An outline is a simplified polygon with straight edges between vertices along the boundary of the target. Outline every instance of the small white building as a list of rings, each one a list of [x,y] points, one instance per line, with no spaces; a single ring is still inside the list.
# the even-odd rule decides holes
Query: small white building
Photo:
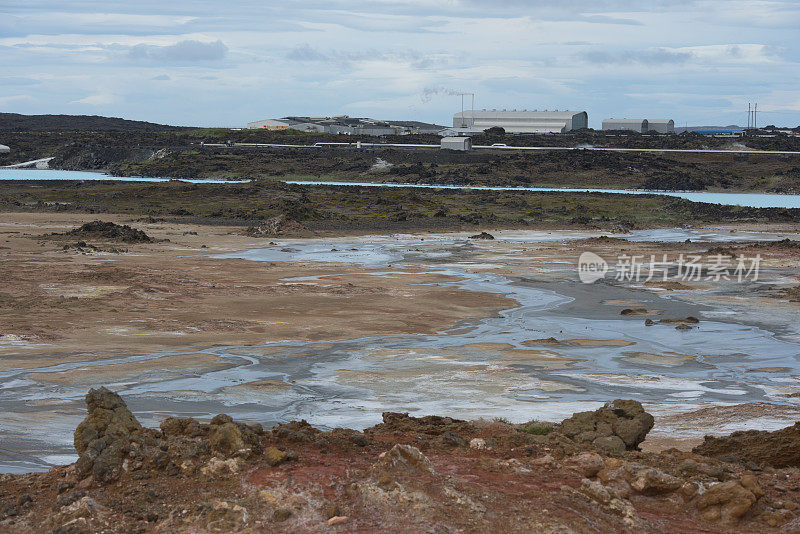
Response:
[[[482,131],[494,127],[501,127],[508,133],[563,133],[569,131],[588,127],[588,114],[584,111],[532,110],[468,110],[454,115],[453,128],[461,130]]]
[[[441,149],[453,150],[458,151],[467,151],[471,150],[471,138],[467,137],[445,137],[441,139]]]
[[[9,153],[10,151],[10,147],[3,145],[0,144],[0,153]]]

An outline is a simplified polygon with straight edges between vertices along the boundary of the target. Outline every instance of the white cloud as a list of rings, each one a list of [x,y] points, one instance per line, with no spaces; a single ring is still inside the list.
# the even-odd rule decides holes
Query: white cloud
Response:
[[[115,96],[107,93],[101,93],[97,94],[90,95],[80,99],[72,101],[71,103],[82,104],[93,106],[106,106],[114,103],[118,100]]]
[[[787,109],[786,122],[798,122],[796,88],[800,81],[800,55],[791,45],[800,41],[800,4],[793,0],[578,0],[556,3],[539,0],[498,0],[490,5],[482,0],[376,0],[359,4],[343,0],[293,0],[256,4],[242,0],[229,0],[222,5],[204,2],[139,0],[135,3],[106,2],[102,4],[89,0],[7,0],[0,23],[0,94],[20,94],[20,80],[37,80],[24,88],[28,99],[9,100],[5,107],[18,112],[77,112],[89,105],[137,119],[200,125],[241,125],[256,116],[314,113],[382,114],[388,117],[447,122],[461,100],[440,90],[425,96],[426,88],[447,88],[476,92],[479,107],[564,107],[588,109],[591,125],[603,118],[646,107],[647,113],[691,121],[701,110],[727,123],[742,99],[768,103],[779,113]]]

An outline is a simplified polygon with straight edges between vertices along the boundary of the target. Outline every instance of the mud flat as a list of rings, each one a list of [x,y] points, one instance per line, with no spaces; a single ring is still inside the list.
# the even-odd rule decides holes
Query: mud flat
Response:
[[[103,384],[123,393],[136,416],[151,427],[167,415],[207,418],[224,411],[241,420],[269,425],[301,418],[323,428],[345,427],[362,429],[379,422],[382,411],[436,414],[468,419],[501,417],[512,422],[559,420],[617,397],[639,399],[663,424],[657,426],[643,447],[689,446],[699,438],[720,428],[718,419],[693,425],[680,415],[718,407],[769,406],[769,417],[753,417],[753,410],[730,408],[726,428],[776,429],[793,421],[797,414],[800,337],[797,304],[786,291],[796,286],[799,260],[796,249],[764,244],[761,277],[757,282],[687,282],[681,286],[617,281],[611,275],[590,286],[577,281],[577,256],[589,249],[603,256],[704,253],[718,245],[745,247],[754,242],[797,239],[796,227],[743,225],[713,228],[642,230],[607,240],[590,231],[492,231],[495,240],[477,242],[464,233],[252,238],[238,228],[138,221],[122,215],[102,218],[144,230],[153,241],[126,245],[98,240],[76,248],[74,236],[60,235],[92,218],[68,214],[3,214],[0,218],[0,245],[4,248],[0,324],[0,434],[3,440],[0,469],[19,471],[44,469],[71,457],[71,431],[83,415],[82,399],[88,388]],[[650,315],[622,314],[625,309],[652,310]],[[684,330],[674,328],[689,316],[697,319]]]

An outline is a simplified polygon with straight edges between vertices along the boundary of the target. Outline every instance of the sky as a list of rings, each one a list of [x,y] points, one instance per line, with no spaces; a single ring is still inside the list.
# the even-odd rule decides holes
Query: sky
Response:
[[[291,115],[346,115],[452,124],[452,114],[461,110],[461,92],[475,93],[475,108],[586,110],[591,127],[599,128],[603,118],[672,118],[677,126],[745,124],[748,103],[758,103],[760,125],[799,125],[800,117],[800,0],[717,0],[454,0],[270,1],[138,0],[134,1],[2,0],[0,7],[0,111],[30,114],[94,114],[180,125],[242,127],[249,121]]]

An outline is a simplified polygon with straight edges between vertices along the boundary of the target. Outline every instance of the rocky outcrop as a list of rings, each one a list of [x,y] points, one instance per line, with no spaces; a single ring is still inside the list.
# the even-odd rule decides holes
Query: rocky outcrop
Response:
[[[752,462],[756,464],[774,467],[800,467],[800,421],[791,426],[773,432],[763,431],[740,431],[724,437],[706,436],[703,443],[693,449],[693,452],[727,461],[742,462]]]
[[[800,525],[800,469],[759,469],[755,466],[725,462],[672,448],[657,454],[632,450],[653,424],[638,402],[617,400],[596,411],[574,415],[544,435],[531,433],[532,423],[513,424],[503,420],[461,421],[445,417],[385,413],[384,422],[361,433],[347,429],[319,430],[304,421],[285,423],[267,431],[220,414],[207,423],[188,418],[166,418],[159,429],[142,428],[119,396],[101,387],[88,393],[89,414],[76,432],[76,446],[82,451],[79,465],[53,467],[47,472],[18,475],[0,474],[0,532],[108,533],[139,532],[321,532],[325,531],[450,532],[615,532],[795,532]],[[609,455],[599,444],[608,442],[622,446]],[[588,441],[584,432],[601,434]]]
[[[487,232],[484,231],[480,233],[469,237],[471,239],[473,239],[494,240],[495,238],[493,235]]]
[[[631,400],[622,400],[618,399],[593,412],[580,412],[565,420],[556,427],[557,431],[576,442],[590,444],[604,451],[611,452],[623,452],[627,450],[635,450],[644,439],[654,424],[654,418],[642,408],[641,403]]]
[[[85,420],[79,424],[74,434],[74,445],[80,456],[75,468],[82,478],[92,475],[100,483],[118,478],[124,455],[127,453],[126,446],[132,435],[141,431],[142,427],[119,396],[104,387],[88,391],[85,399],[88,407],[88,414]]]
[[[710,487],[703,494],[698,497],[696,506],[706,520],[717,522],[731,523],[736,521],[749,511],[759,498],[763,496],[764,492],[752,475],[744,475],[741,480],[734,480],[720,483]]]
[[[292,234],[308,232],[309,230],[306,226],[294,219],[284,214],[281,214],[264,221],[259,225],[250,227],[246,230],[246,234],[253,237],[268,237],[285,234]]]
[[[237,423],[229,415],[221,414],[214,417],[209,424],[208,442],[211,449],[227,457],[238,456],[250,456],[259,454],[261,450],[261,445],[259,433],[263,433],[259,425],[255,428],[243,423]]]
[[[82,225],[81,227],[69,231],[63,235],[87,238],[100,238],[128,243],[143,243],[150,242],[153,240],[144,231],[133,228],[127,225],[121,225],[111,222],[96,220]]]

